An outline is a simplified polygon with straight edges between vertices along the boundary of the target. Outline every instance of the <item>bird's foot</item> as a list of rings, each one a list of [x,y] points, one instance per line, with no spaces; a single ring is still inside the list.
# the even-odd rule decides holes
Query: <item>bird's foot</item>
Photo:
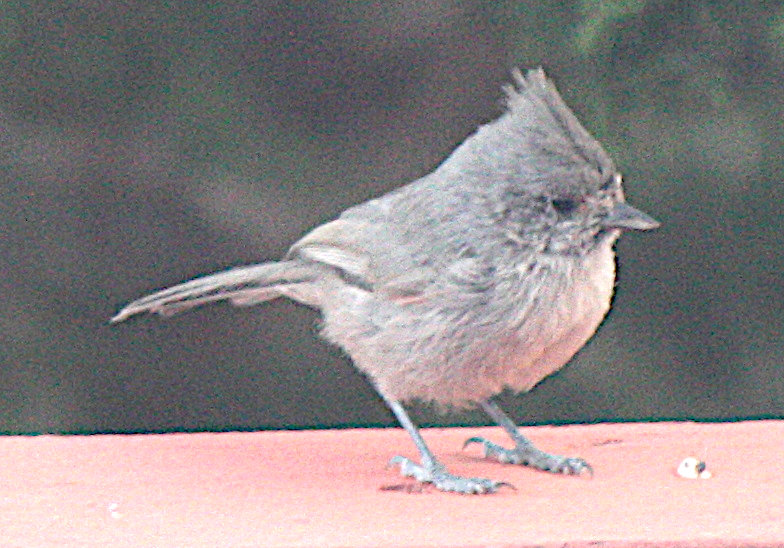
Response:
[[[505,486],[514,489],[511,484],[482,478],[470,478],[453,475],[447,472],[442,465],[436,464],[429,466],[420,465],[409,459],[401,456],[395,456],[389,461],[389,465],[400,464],[401,475],[413,478],[422,483],[429,483],[439,490],[447,492],[454,492],[462,494],[485,494],[494,493],[501,487]]]
[[[592,478],[593,474],[593,468],[583,459],[550,454],[540,450],[531,444],[518,444],[512,449],[507,449],[484,438],[478,437],[473,437],[465,441],[463,448],[473,443],[477,443],[483,445],[483,457],[488,458],[494,458],[502,463],[529,466],[539,470],[568,475],[580,475],[586,471]]]

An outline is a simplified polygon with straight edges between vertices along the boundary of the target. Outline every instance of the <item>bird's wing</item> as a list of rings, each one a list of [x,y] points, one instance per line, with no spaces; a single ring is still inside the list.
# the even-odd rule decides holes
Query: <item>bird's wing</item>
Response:
[[[348,283],[369,291],[383,291],[393,298],[397,296],[406,298],[420,294],[432,281],[436,274],[432,269],[414,264],[412,258],[405,253],[406,246],[399,243],[400,233],[393,224],[382,220],[367,221],[354,218],[341,218],[318,227],[294,244],[287,255],[288,259],[299,258],[330,266]]]

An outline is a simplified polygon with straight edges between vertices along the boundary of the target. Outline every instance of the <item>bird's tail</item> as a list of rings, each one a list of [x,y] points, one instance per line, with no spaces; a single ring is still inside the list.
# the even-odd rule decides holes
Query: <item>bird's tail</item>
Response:
[[[282,261],[235,268],[189,281],[157,292],[134,301],[127,305],[109,321],[116,323],[138,313],[147,312],[169,315],[212,301],[227,300],[236,305],[252,305],[283,296],[289,296],[306,304],[315,305],[313,282],[317,274],[313,266],[294,261]]]

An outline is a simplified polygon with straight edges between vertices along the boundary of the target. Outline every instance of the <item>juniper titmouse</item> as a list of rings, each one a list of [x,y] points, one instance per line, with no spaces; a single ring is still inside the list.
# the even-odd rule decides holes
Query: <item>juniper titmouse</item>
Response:
[[[478,437],[467,441],[483,444],[485,456],[549,471],[576,475],[591,468],[583,459],[546,454],[533,446],[490,398],[505,388],[525,392],[546,376],[562,367],[591,337],[609,309],[615,278],[614,243],[622,230],[645,230],[657,227],[659,222],[624,202],[621,177],[608,155],[580,124],[541,69],[514,73],[514,86],[506,87],[507,112],[466,139],[434,172],[377,199],[350,208],[334,220],[316,228],[293,245],[284,260],[238,268],[189,281],[132,302],[113,318],[114,323],[146,310],[167,315],[211,301],[227,299],[237,305],[251,305],[284,296],[322,311],[324,338],[344,349],[371,381],[416,444],[422,460],[393,457],[403,474],[435,485],[439,490],[467,493],[495,492],[503,482],[450,475],[430,451],[400,402],[416,399],[450,405],[478,404],[511,435],[516,447],[507,449]]]

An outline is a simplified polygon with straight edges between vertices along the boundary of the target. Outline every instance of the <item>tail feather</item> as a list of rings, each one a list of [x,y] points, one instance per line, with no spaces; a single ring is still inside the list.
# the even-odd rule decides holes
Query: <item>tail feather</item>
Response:
[[[213,301],[228,300],[237,305],[248,305],[260,303],[289,293],[287,286],[310,283],[314,278],[313,267],[290,261],[284,261],[241,267],[198,278],[160,291],[131,302],[110,319],[110,323],[118,323],[137,313],[148,312],[169,315]]]

